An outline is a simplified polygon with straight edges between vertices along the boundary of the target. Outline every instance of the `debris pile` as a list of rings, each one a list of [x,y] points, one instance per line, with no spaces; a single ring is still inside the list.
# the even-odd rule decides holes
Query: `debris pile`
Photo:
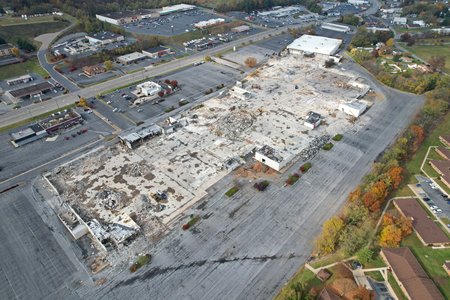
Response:
[[[222,136],[234,141],[239,140],[242,133],[248,129],[253,125],[255,118],[251,113],[241,110],[239,111],[234,111],[224,116],[223,118],[219,119],[217,123],[212,127],[212,132],[219,136]]]
[[[323,134],[325,135],[314,137],[313,139],[308,145],[307,147],[303,149],[300,153],[300,156],[303,161],[306,161],[312,159],[326,143],[330,140],[331,136],[327,134]]]
[[[124,196],[124,193],[111,190],[103,190],[99,192],[98,192],[96,196],[97,198],[101,200],[102,203],[104,208],[110,210],[114,209],[121,208],[121,203]]]

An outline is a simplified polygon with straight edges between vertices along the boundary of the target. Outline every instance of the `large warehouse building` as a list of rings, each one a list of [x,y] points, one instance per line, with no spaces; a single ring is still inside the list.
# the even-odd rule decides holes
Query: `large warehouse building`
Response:
[[[342,41],[338,39],[329,38],[320,36],[314,36],[305,34],[300,37],[287,46],[289,53],[296,54],[304,54],[311,53],[328,56],[333,55],[337,52],[342,43]]]

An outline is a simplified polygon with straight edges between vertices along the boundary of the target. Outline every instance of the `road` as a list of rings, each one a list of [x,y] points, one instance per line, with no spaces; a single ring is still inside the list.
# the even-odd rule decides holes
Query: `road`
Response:
[[[72,28],[75,24],[71,22],[71,25],[60,31],[55,33],[49,33],[41,35],[34,39],[42,44],[38,51],[37,56],[40,64],[50,75],[54,79],[71,92],[78,91],[80,88],[64,76],[53,69],[54,65],[49,63],[47,60],[46,53],[48,50],[48,48],[56,37],[62,33]]]
[[[210,56],[231,48],[235,46],[239,46],[243,43],[253,42],[265,39],[273,35],[279,34],[288,29],[284,28],[276,28],[250,36],[218,46],[190,56],[153,67],[147,69],[143,72],[139,72],[130,74],[74,92],[54,98],[50,101],[41,102],[27,106],[27,109],[20,109],[14,110],[3,115],[0,121],[0,128],[29,118],[30,114],[34,115],[39,115],[57,108],[71,104],[78,100],[78,95],[86,98],[93,97],[100,93],[141,80],[144,77],[151,77],[158,76],[175,71],[175,70],[189,66],[209,55]]]

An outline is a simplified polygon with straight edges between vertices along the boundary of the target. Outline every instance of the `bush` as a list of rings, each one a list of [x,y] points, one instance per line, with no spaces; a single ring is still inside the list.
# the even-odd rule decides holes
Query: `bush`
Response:
[[[337,141],[338,141],[342,140],[343,136],[342,134],[336,134],[332,139],[332,140]]]
[[[129,269],[132,273],[136,272],[138,269],[147,264],[151,261],[151,257],[152,258],[150,254],[146,254],[144,255],[139,255],[135,263],[132,264]]]
[[[188,230],[190,227],[191,226],[187,223],[183,225],[182,228],[184,230]]]
[[[327,151],[333,148],[334,144],[333,146],[333,143],[329,142],[330,143],[326,143],[322,148],[322,149]]]
[[[237,192],[239,191],[239,188],[236,186],[234,186],[225,193],[226,196],[231,197]]]
[[[299,174],[295,173],[291,175],[290,175],[286,181],[287,186],[288,185],[292,185],[300,178]]]
[[[189,103],[189,101],[187,100],[181,100],[180,102],[179,100],[179,105],[180,107],[185,105]]]
[[[172,111],[176,108],[173,106],[166,108],[165,111],[167,113]]]
[[[256,66],[257,62],[256,58],[252,57],[247,57],[249,58],[246,58],[244,62],[247,67],[252,68]]]
[[[264,181],[258,182],[253,185],[253,187],[259,191],[264,191],[269,185],[270,184],[269,181],[265,180]]]
[[[308,162],[304,164],[300,167],[300,171],[303,173],[305,173],[312,167],[312,163],[310,162]]]

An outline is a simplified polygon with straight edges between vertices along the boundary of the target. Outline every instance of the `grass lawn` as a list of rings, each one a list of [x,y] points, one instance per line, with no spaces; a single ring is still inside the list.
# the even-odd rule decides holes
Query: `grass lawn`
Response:
[[[445,72],[450,72],[450,46],[448,45],[424,45],[422,46],[416,45],[411,47],[405,46],[404,48],[420,57],[421,58],[427,61],[433,56],[444,56],[446,59],[446,65],[444,69]]]
[[[24,19],[20,17],[6,17],[0,18],[0,26],[21,25],[30,24],[43,23],[54,22],[54,17],[52,16],[44,16],[40,17],[32,17],[27,20]]]
[[[323,284],[320,280],[315,277],[314,273],[304,268],[302,268],[280,291],[278,295],[275,298],[275,300],[284,300],[289,298],[289,297],[294,295],[294,292],[291,287],[295,284],[304,284],[306,289],[309,290],[313,287],[317,287],[319,288],[323,286]]]
[[[407,299],[397,282],[391,273],[388,273],[388,281],[394,291],[396,295],[399,300],[407,300]]]
[[[337,252],[327,256],[317,261],[310,263],[311,266],[315,268],[323,267],[342,260],[346,258],[346,256],[343,252],[338,250]]]
[[[439,140],[439,136],[442,135],[449,134],[450,122],[450,113],[446,113],[448,114],[442,118],[442,122],[428,135],[421,146],[418,150],[406,164],[405,166],[407,171],[410,175],[415,174],[420,174],[420,167],[423,160],[430,146],[438,146],[442,145]],[[434,151],[433,149],[429,151]]]
[[[15,43],[18,37],[27,38],[32,41],[35,37],[45,33],[57,32],[63,29],[69,25],[69,21],[53,21],[48,22],[44,22],[36,23],[30,26],[29,24],[14,25],[4,26],[0,26],[0,36],[9,42]]]
[[[26,74],[30,72],[40,74],[43,78],[49,74],[40,66],[38,59],[34,57],[22,63],[8,65],[0,67],[0,80],[3,80],[9,78],[17,77]]]
[[[447,273],[442,267],[443,263],[450,258],[450,249],[433,249],[429,247],[424,246],[417,237],[415,233],[414,233],[402,240],[402,246],[406,246],[410,248],[422,266],[438,287],[443,294],[446,299],[450,299],[450,279]]]
[[[397,197],[403,197],[410,196],[414,197],[415,196],[414,192],[410,189],[406,183],[400,187],[396,190],[395,190],[391,196],[392,198]],[[411,177],[416,181],[418,181],[414,178],[416,177]]]
[[[372,271],[370,272],[364,272],[364,274],[377,281],[384,281],[384,279],[381,273],[382,272],[376,271]]]

